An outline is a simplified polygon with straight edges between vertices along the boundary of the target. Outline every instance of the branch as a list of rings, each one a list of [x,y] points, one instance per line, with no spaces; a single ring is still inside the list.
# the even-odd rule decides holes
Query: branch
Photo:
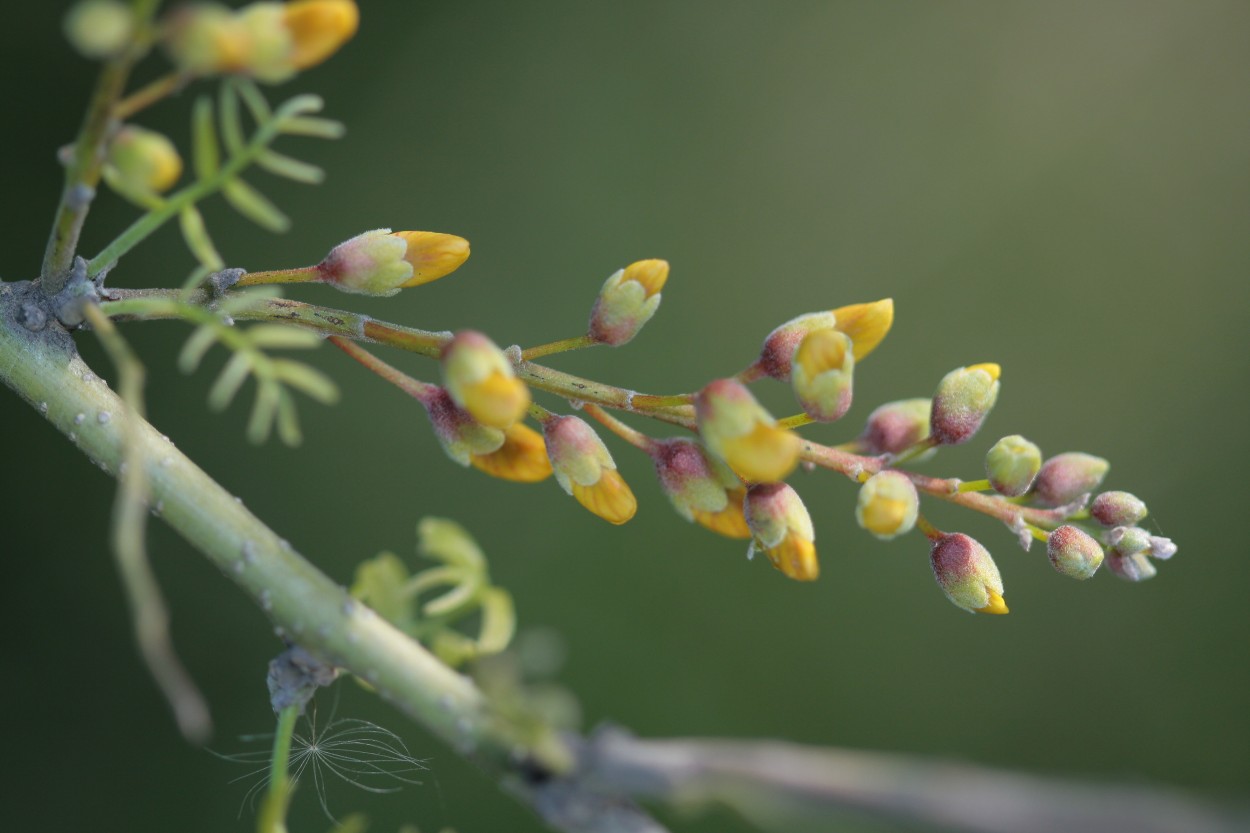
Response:
[[[766,830],[829,830],[830,819],[850,814],[890,820],[910,826],[922,825],[982,833],[1227,833],[1243,829],[1246,822],[1169,791],[1145,787],[1092,786],[994,770],[965,764],[868,752],[799,746],[795,744],[711,739],[637,739],[618,729],[599,731],[583,751],[583,777],[596,784],[639,797],[685,806],[722,803]]]
[[[479,688],[371,611],[308,562],[144,420],[132,412],[81,360],[70,337],[50,315],[32,315],[31,308],[47,301],[32,283],[0,284],[0,378],[105,470],[117,472],[127,442],[133,440],[161,518],[215,564],[271,617],[279,635],[369,682],[379,695],[462,754],[487,768],[509,792],[533,808],[553,829],[567,833],[664,833],[665,829],[632,802],[637,798],[680,804],[721,801],[767,829],[793,830],[795,820],[828,830],[829,818],[849,811],[911,824],[921,823],[982,833],[1037,833],[1055,831],[1232,833],[1241,823],[1183,798],[1151,790],[1079,786],[964,766],[867,753],[812,749],[783,744],[703,740],[639,740],[609,729],[587,739],[517,726],[496,710]]]

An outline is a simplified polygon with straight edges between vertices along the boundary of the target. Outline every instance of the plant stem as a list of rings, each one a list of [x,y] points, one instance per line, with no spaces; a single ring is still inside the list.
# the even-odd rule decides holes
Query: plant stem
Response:
[[[588,334],[559,340],[522,350],[522,357],[525,361],[560,353],[593,346],[597,344]]]
[[[317,266],[290,269],[252,272],[245,273],[234,286],[240,288],[259,285],[278,284],[291,284],[313,282],[319,281],[322,276]]]
[[[44,292],[50,296],[59,293],[66,284],[83,225],[100,179],[104,156],[103,150],[113,123],[114,106],[122,94],[131,69],[148,47],[140,34],[126,50],[103,65],[67,166],[64,185],[45,252],[41,272]],[[158,0],[134,0],[132,7],[137,32],[142,33],[150,27]]]
[[[277,726],[275,731],[269,781],[269,791],[271,796],[285,791],[287,787],[290,753],[294,728],[298,718],[300,709],[295,705],[288,705],[279,712]]]
[[[118,121],[122,121],[183,88],[193,78],[184,73],[175,71],[162,76],[128,95],[116,104],[113,110],[113,118]]]
[[[411,377],[380,359],[364,348],[349,340],[333,335],[327,340],[384,380],[389,382],[415,398],[424,402],[437,390],[436,386]]]

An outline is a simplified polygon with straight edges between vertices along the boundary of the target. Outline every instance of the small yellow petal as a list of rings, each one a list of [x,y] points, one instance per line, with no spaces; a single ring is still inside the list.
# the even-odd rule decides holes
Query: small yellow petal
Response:
[[[542,435],[522,423],[517,422],[505,429],[505,443],[497,450],[488,454],[470,455],[470,463],[476,468],[494,477],[515,482],[539,482],[552,475],[552,467],[547,455]]]
[[[462,386],[463,406],[480,424],[498,428],[506,428],[515,423],[523,416],[531,401],[528,389],[521,380],[497,370],[476,383]]]
[[[359,11],[353,0],[294,0],[283,7],[285,25],[292,37],[293,51],[288,60],[298,70],[316,65],[327,59],[355,34],[359,21]]]
[[[745,496],[745,487],[728,490],[728,504],[722,509],[716,512],[696,510],[692,510],[693,521],[714,532],[729,538],[742,540],[749,539],[752,535],[743,512],[743,503]]]
[[[573,481],[571,488],[573,496],[581,505],[594,514],[613,524],[620,525],[631,519],[636,512],[637,506],[636,498],[616,469],[605,469],[597,482],[589,486],[584,486]]]
[[[863,507],[861,515],[863,527],[873,534],[880,536],[893,536],[903,524],[907,517],[910,507],[909,503],[903,500],[877,497]]]
[[[979,370],[983,370],[995,381],[999,380],[1001,373],[1001,368],[999,364],[995,363],[983,363],[969,366],[966,369],[972,371]]]
[[[413,268],[412,278],[401,285],[406,288],[432,282],[457,270],[470,257],[470,244],[465,238],[445,233],[421,231],[392,232],[392,236],[403,239],[408,245],[404,258]]]
[[[891,328],[894,315],[893,300],[888,298],[876,302],[850,305],[832,310],[836,320],[835,328],[849,336],[854,344],[853,354],[857,362],[869,354],[884,338]]]
[[[724,439],[721,444],[724,459],[734,471],[746,480],[752,482],[777,482],[787,475],[797,466],[801,443],[797,435],[778,426],[759,421],[753,430],[740,436]]]
[[[795,534],[789,534],[782,542],[775,547],[766,550],[767,555],[774,566],[789,578],[800,581],[815,581],[819,575],[819,565],[814,543]]]
[[[621,281],[634,281],[643,286],[645,297],[649,298],[660,292],[666,282],[670,268],[667,261],[660,259],[649,259],[630,264],[624,271]]]
[[[988,604],[983,607],[976,609],[976,612],[981,613],[1000,615],[1007,614],[1009,610],[1002,595],[991,589],[988,590],[989,600]]]

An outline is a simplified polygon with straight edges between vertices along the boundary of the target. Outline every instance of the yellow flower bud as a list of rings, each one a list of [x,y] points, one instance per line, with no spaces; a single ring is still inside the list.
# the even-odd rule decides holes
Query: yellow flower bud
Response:
[[[744,513],[744,504],[746,493],[746,486],[740,486],[727,491],[727,502],[724,508],[718,511],[692,510],[692,520],[709,530],[732,539],[744,540],[752,537]]]
[[[752,482],[770,482],[782,479],[797,465],[801,442],[797,435],[778,426],[774,418],[761,406],[741,383],[729,378],[710,382],[695,397],[695,408],[699,431],[707,447],[727,463],[740,477]]]
[[[353,0],[294,0],[283,7],[285,27],[290,33],[294,45],[289,60],[294,69],[300,70],[319,64],[331,56],[356,33],[359,23],[359,9]]]
[[[917,491],[911,480],[901,472],[888,470],[877,473],[864,482],[858,495],[856,517],[860,526],[879,538],[888,540],[911,530],[915,524],[918,516],[919,499]]]
[[[570,416],[552,416],[544,422],[543,430],[547,451],[557,481],[562,488],[588,510],[613,524],[622,524],[632,518],[636,511],[637,505],[634,495],[617,471],[610,453],[593,429],[581,419]]]
[[[840,419],[851,406],[854,363],[852,339],[845,334],[833,329],[822,329],[811,332],[803,339],[795,353],[791,370],[791,381],[796,397],[806,413],[815,421],[830,422]]]
[[[253,45],[251,36],[234,11],[218,3],[196,3],[177,8],[166,17],[161,32],[162,43],[171,60],[186,74],[200,76],[243,71],[251,60]]]
[[[594,341],[619,347],[632,340],[642,327],[653,316],[661,301],[660,291],[668,278],[669,264],[665,260],[651,259],[636,262],[610,276],[602,288],[591,313],[588,334]]]
[[[762,549],[776,568],[790,578],[801,581],[812,581],[819,577],[819,566],[814,545],[814,531],[810,517],[800,497],[791,487],[783,483],[764,483],[751,486],[745,497],[744,514],[753,538],[749,555],[757,548]]]
[[[854,345],[854,360],[860,361],[876,348],[890,330],[894,315],[893,300],[889,298],[875,302],[857,304],[840,307],[832,311],[836,321],[835,328],[850,337]]]
[[[474,467],[494,477],[515,482],[540,482],[552,474],[552,467],[547,455],[542,435],[518,421],[504,429],[504,442],[497,450],[484,454],[472,454],[469,461]]]
[[[117,131],[109,142],[106,160],[106,170],[109,180],[116,188],[124,193],[152,194],[164,192],[173,186],[181,176],[183,165],[182,160],[172,141],[162,134],[134,125],[125,125]]]
[[[451,234],[422,231],[393,232],[394,237],[402,239],[408,244],[403,258],[413,267],[412,277],[400,286],[406,288],[429,283],[455,271],[467,260],[470,254],[469,242],[464,238]]]
[[[442,355],[442,367],[446,388],[456,403],[470,413],[481,424],[502,429],[510,426],[523,416],[531,401],[528,389],[516,376],[512,366],[502,351],[486,335],[473,331],[462,331],[445,345]]]
[[[318,281],[330,284],[345,292],[378,296],[392,296],[402,288],[432,281],[455,270],[469,255],[468,241],[454,235],[430,232],[392,232],[388,229],[377,229],[360,234],[336,246],[316,268]]]

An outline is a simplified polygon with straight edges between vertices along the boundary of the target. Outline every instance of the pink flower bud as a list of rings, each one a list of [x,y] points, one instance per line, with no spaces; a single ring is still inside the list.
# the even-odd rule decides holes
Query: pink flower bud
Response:
[[[1091,505],[1089,514],[1105,527],[1134,526],[1147,516],[1147,507],[1139,498],[1127,492],[1119,491],[1110,491],[1099,494]]]
[[[950,533],[933,540],[930,556],[935,579],[949,600],[960,608],[973,612],[996,614],[1007,614],[1008,609],[1003,598],[1003,584],[998,568],[987,550],[976,540],[963,533]]]
[[[1042,505],[1059,506],[1073,502],[1082,496],[1095,490],[1109,471],[1109,464],[1105,459],[1079,452],[1067,452],[1045,460],[1033,486],[1033,493]]]
[[[954,445],[966,442],[978,431],[983,421],[995,404],[999,390],[1000,366],[992,363],[984,363],[955,370],[945,376],[941,381],[933,398],[930,420],[932,437],[939,445]]]
[[[929,421],[932,404],[929,398],[916,398],[888,403],[877,408],[869,415],[864,432],[860,439],[868,453],[876,455],[897,454],[912,446],[929,435]]]

